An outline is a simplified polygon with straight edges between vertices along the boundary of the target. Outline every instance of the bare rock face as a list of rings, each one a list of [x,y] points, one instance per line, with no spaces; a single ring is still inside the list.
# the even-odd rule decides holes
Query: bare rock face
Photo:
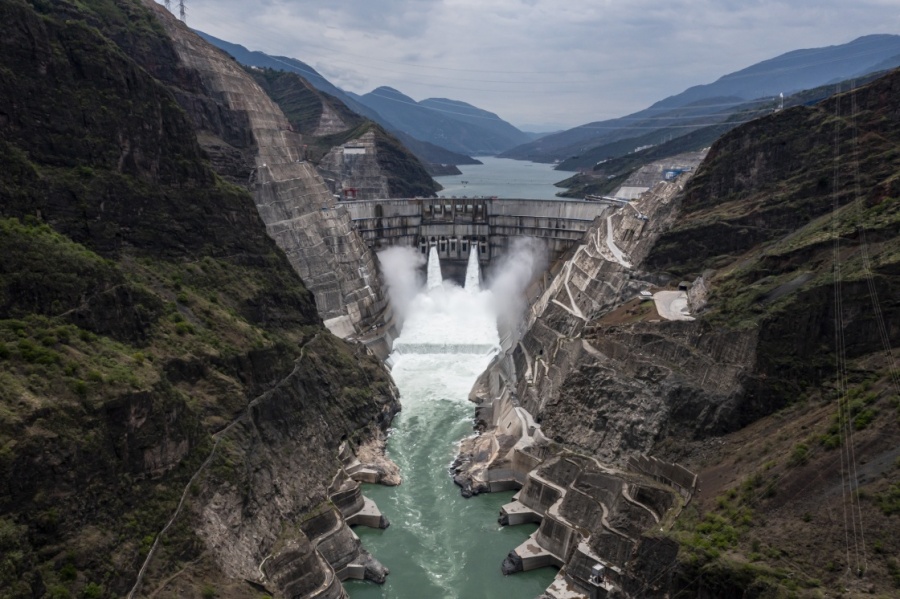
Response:
[[[369,131],[362,136],[345,144],[333,147],[319,162],[318,167],[323,176],[339,182],[345,188],[353,188],[355,199],[361,200],[385,198],[391,197],[388,178],[378,161],[378,150],[374,131]],[[336,194],[342,190],[334,189]]]
[[[241,166],[249,162],[249,178],[241,182],[250,188],[267,231],[285,253],[296,271],[315,297],[319,313],[333,332],[343,337],[361,332],[381,316],[386,301],[381,291],[373,256],[357,233],[352,229],[349,214],[338,204],[313,166],[303,160],[303,144],[301,136],[295,133],[280,109],[239,65],[226,55],[197,36],[154,2],[146,1],[146,5],[155,11],[171,39],[180,62],[177,86],[187,89],[178,98],[201,131],[199,138],[217,159],[213,164],[238,179],[247,169]]]

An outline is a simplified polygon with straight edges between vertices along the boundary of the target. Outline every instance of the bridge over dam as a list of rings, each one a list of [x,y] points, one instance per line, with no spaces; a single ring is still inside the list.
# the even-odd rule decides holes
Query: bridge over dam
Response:
[[[545,241],[551,263],[580,241],[591,223],[610,205],[619,206],[616,202],[604,200],[578,200],[563,198],[556,200],[489,198],[433,198],[383,199],[339,202],[349,211],[353,224],[370,248],[376,251],[391,246],[416,247],[425,256],[431,246],[436,246],[445,275],[461,282],[471,247],[477,247],[480,264],[485,268],[494,259],[506,253],[512,237],[531,237]]]

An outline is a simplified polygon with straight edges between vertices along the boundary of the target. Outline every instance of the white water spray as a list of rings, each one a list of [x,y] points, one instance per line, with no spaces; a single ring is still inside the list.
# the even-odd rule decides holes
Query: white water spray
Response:
[[[467,267],[465,281],[465,289],[470,293],[477,293],[481,291],[480,278],[480,270],[478,258],[478,245],[473,243],[471,247]]]
[[[425,263],[425,257],[414,248],[401,246],[393,246],[383,250],[377,254],[381,273],[398,326],[406,319],[411,304],[420,291],[424,282],[420,269]]]
[[[480,357],[493,355],[498,349],[497,319],[490,292],[473,289],[463,290],[453,282],[442,282],[439,259],[436,249],[432,248],[429,258],[426,289],[413,299],[400,337],[394,342],[391,360],[395,365],[399,364],[399,357],[413,354],[430,355],[464,354]],[[440,358],[444,363],[448,363],[448,358]],[[478,280],[477,269],[473,277]],[[486,361],[480,368],[486,367]]]

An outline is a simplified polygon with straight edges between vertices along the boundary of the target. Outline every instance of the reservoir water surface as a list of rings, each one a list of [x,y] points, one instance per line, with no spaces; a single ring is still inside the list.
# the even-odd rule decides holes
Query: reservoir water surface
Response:
[[[553,184],[569,177],[572,173],[553,170],[553,165],[493,157],[478,157],[483,165],[459,165],[461,175],[435,177],[436,181],[445,188],[437,194],[446,197],[479,196],[526,199],[557,199],[556,193],[565,190]]]

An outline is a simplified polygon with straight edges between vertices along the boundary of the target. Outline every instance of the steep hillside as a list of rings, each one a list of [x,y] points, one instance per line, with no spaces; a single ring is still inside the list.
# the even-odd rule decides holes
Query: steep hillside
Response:
[[[306,147],[306,158],[315,164],[326,179],[334,181],[332,192],[338,193],[347,188],[355,189],[357,199],[370,199],[396,197],[434,196],[440,188],[416,157],[396,138],[379,125],[356,114],[337,99],[319,91],[299,76],[289,72],[266,69],[251,69],[251,73],[258,84],[280,107],[296,132],[302,133]],[[365,156],[344,155],[342,146],[366,147],[367,152]],[[332,153],[332,159],[323,163],[323,158]]]
[[[6,0],[0,6],[7,33],[0,42],[0,255],[0,554],[0,594],[5,597],[122,597],[128,593],[152,550],[138,596],[147,595],[178,574],[183,596],[259,597],[260,589],[247,584],[265,554],[282,555],[284,543],[302,545],[314,533],[296,528],[307,513],[330,503],[330,483],[341,468],[337,450],[344,439],[352,446],[378,435],[397,407],[387,375],[375,359],[330,335],[323,327],[313,299],[267,231],[250,194],[218,176],[197,141],[197,130],[169,87],[150,74],[149,67],[173,73],[175,52],[158,19],[138,3],[97,0],[46,3]],[[304,570],[282,559],[266,583],[275,589],[329,574],[315,551],[312,566]],[[218,526],[237,519],[241,527]]]
[[[781,93],[788,95],[799,90],[808,89],[897,66],[894,60],[900,48],[900,35],[870,35],[842,45],[793,51],[724,76],[715,82],[690,88],[681,93],[657,102],[648,108],[622,118],[590,123],[519,146],[504,153],[505,157],[545,162],[570,159],[588,149],[635,136],[634,131],[648,134],[657,129],[675,128],[659,139],[672,134],[678,135],[678,127],[690,125],[690,113],[680,120],[671,119],[670,112],[697,104],[708,106],[706,110],[695,114],[704,114],[708,125],[728,115],[739,104],[755,99],[776,97]],[[735,98],[725,102],[712,102],[716,98]],[[639,122],[641,129],[635,129]]]
[[[222,40],[198,30],[193,30],[203,39],[232,56],[242,65],[289,72],[299,75],[317,89],[331,96],[337,98],[354,112],[371,120],[379,122],[380,118],[378,114],[359,102],[329,81],[309,65],[297,59],[283,56],[272,56],[259,51],[252,51],[241,45]]]
[[[442,174],[456,174],[447,172],[446,166],[465,164],[478,164],[478,161],[464,154],[454,152],[411,136],[397,129],[377,112],[363,103],[353,94],[349,94],[338,88],[307,64],[294,58],[279,56],[271,56],[262,52],[249,50],[243,46],[222,40],[205,33],[196,31],[202,38],[231,55],[240,63],[247,66],[290,72],[298,75],[307,81],[316,89],[337,99],[355,113],[379,124],[401,141],[403,145],[419,159],[433,175]]]

